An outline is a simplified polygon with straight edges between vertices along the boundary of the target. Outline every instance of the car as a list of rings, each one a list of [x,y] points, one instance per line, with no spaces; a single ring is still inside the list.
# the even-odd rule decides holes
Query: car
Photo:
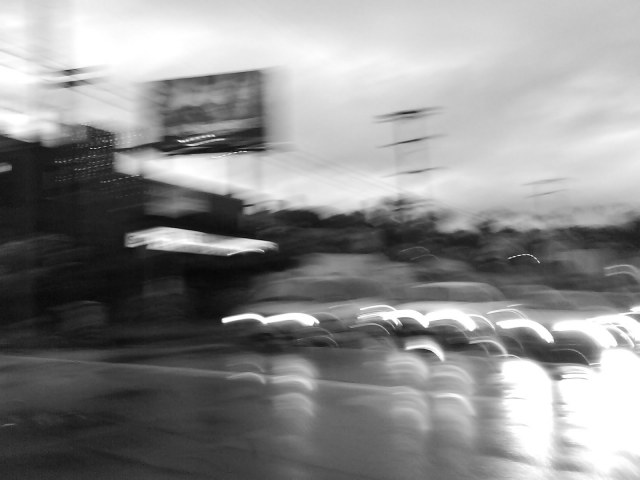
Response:
[[[500,290],[488,284],[479,282],[435,282],[433,283],[415,283],[404,286],[401,301],[395,306],[399,309],[405,309],[414,310],[425,313],[443,309],[457,309],[476,314],[482,314],[487,311],[508,306],[510,304]]]
[[[386,302],[389,295],[384,286],[370,279],[359,277],[334,275],[314,277],[292,277],[287,279],[268,282],[255,288],[247,304],[241,310],[264,315],[272,315],[292,312],[313,314],[318,313],[328,312],[346,322],[354,319],[357,314],[359,306],[377,303]]]
[[[434,282],[432,283],[418,283],[407,285],[405,288],[406,299],[410,302],[415,302],[444,303],[448,304],[457,303],[500,303],[507,300],[500,290],[488,284],[479,282]]]
[[[509,307],[509,303],[501,291],[489,284],[478,282],[434,282],[432,283],[415,283],[404,286],[404,299],[395,306],[399,310],[405,310],[416,311],[429,316],[440,315],[436,312],[450,311],[461,312],[468,317],[467,324],[474,330],[490,333],[491,325],[484,318],[485,313],[492,310]],[[459,322],[453,322],[459,325]]]
[[[617,312],[616,306],[603,295],[598,292],[571,290],[557,290],[541,285],[529,285],[525,286],[514,287],[511,291],[511,296],[514,305],[518,305],[528,309],[579,311],[584,311],[591,312],[595,314],[611,314]]]
[[[616,316],[603,316],[596,312],[588,312],[581,310],[560,310],[530,309],[519,306],[487,312],[487,318],[495,325],[496,336],[506,348],[510,355],[527,358],[547,364],[572,364],[595,367],[600,365],[604,352],[614,349],[626,349],[635,350],[640,335],[640,331],[630,326],[630,319],[617,318]]]
[[[366,331],[349,328],[356,324],[362,308],[387,303],[389,295],[383,285],[368,278],[340,275],[328,276],[293,276],[288,278],[266,282],[257,286],[254,290],[247,304],[237,308],[221,320],[228,327],[235,326],[234,333],[241,336],[254,344],[265,345],[315,345],[320,344],[334,346],[351,343],[355,337],[362,336]]]
[[[412,283],[403,286],[400,301],[394,306],[398,311],[415,313],[407,317],[401,318],[401,326],[395,330],[396,335],[403,337],[427,336],[433,339],[446,351],[474,351],[481,350],[492,355],[505,353],[505,349],[495,337],[494,326],[484,317],[487,311],[507,307],[509,303],[501,291],[489,284],[480,282],[467,282],[449,281],[446,282]],[[416,314],[424,316],[424,322],[416,321]]]

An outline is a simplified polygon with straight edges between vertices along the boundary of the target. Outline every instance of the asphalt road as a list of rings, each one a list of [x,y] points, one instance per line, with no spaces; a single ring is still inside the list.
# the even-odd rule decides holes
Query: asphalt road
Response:
[[[203,350],[139,356],[117,352],[86,352],[74,355],[51,352],[34,355],[0,355],[0,478],[13,479],[361,479],[527,479],[640,478],[640,445],[637,441],[640,365],[636,356],[614,356],[598,373],[571,367],[563,368],[563,380],[553,381],[540,366],[523,360],[493,360],[459,355],[439,364],[404,351],[371,350],[303,349],[275,354]]]

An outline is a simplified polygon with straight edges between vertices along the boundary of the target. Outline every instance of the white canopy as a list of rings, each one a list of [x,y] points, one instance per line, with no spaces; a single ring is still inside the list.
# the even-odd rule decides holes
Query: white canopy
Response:
[[[264,253],[268,251],[274,251],[278,249],[277,244],[266,241],[209,234],[201,232],[167,227],[158,227],[129,233],[125,237],[125,246],[131,248],[144,246],[150,250],[168,251],[223,256],[230,256],[243,253]]]

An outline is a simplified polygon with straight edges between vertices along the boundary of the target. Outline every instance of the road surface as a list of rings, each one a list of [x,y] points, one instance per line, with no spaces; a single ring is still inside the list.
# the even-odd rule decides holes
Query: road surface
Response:
[[[10,479],[321,479],[581,479],[585,478],[640,479],[640,445],[637,441],[640,367],[636,356],[613,356],[600,373],[569,367],[563,368],[563,380],[555,381],[539,366],[524,360],[493,360],[460,355],[439,363],[407,352],[380,350],[299,349],[276,354],[204,350],[143,357],[115,352],[88,352],[74,355],[57,352],[0,356],[0,477]]]

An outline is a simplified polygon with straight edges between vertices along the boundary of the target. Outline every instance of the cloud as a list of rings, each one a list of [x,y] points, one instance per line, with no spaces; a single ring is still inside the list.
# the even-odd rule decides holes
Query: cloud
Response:
[[[288,0],[222,2],[187,0],[154,2],[154,6],[117,0],[106,3],[94,1],[80,4],[82,25],[77,35],[80,58],[88,62],[92,55],[113,62],[114,70],[135,80],[203,74],[271,66],[285,66],[292,140],[300,147],[329,160],[363,171],[366,180],[337,170],[301,157],[280,183],[305,192],[312,203],[353,200],[353,204],[376,191],[385,196],[394,186],[385,175],[394,169],[392,152],[377,147],[391,138],[390,125],[374,123],[373,116],[400,109],[439,105],[446,109],[424,126],[424,133],[443,133],[447,136],[429,143],[427,150],[404,157],[406,169],[438,164],[449,169],[433,176],[433,190],[440,200],[465,209],[477,210],[506,204],[527,209],[525,181],[570,175],[574,201],[630,201],[634,187],[632,175],[640,142],[634,130],[640,119],[640,64],[637,60],[639,3],[629,0],[606,2],[578,0],[556,1],[454,0],[443,2],[415,0],[361,2],[353,0],[330,0],[313,4]],[[603,165],[617,165],[616,184],[608,187],[602,180]],[[423,177],[404,179],[408,189],[422,190]],[[353,183],[340,190],[346,179]]]

